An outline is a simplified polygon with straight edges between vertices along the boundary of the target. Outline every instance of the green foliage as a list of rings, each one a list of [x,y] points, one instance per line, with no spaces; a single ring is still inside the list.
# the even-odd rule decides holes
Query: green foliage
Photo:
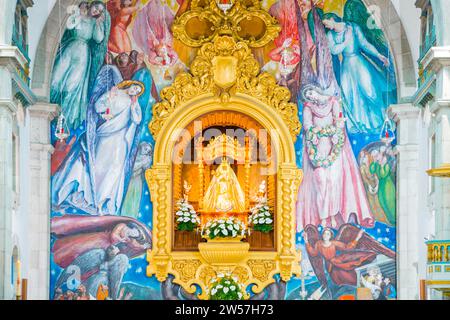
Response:
[[[243,289],[241,285],[237,281],[237,279],[230,276],[219,275],[218,278],[212,280],[212,284],[211,289],[209,292],[210,300],[244,300]]]
[[[212,220],[207,223],[205,227],[202,231],[202,236],[210,239],[221,238],[231,238],[244,237],[246,232],[246,227],[244,223],[238,219],[234,217],[230,217],[227,219],[223,218],[217,219]]]
[[[188,202],[183,199],[177,202],[178,210],[175,214],[176,216],[176,220],[177,230],[182,231],[193,231],[197,228],[200,223],[200,220],[196,212],[192,206]]]
[[[273,230],[274,226],[273,225],[273,217],[270,211],[270,209],[266,202],[261,202],[251,209],[252,213],[250,217],[250,222],[254,231],[259,231],[264,233],[268,233]]]

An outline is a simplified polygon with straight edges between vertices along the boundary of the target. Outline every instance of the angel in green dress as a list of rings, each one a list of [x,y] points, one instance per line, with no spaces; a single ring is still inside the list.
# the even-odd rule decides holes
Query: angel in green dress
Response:
[[[101,67],[105,58],[111,23],[109,14],[106,10],[103,2],[99,1],[94,1],[89,5],[88,10],[83,10],[87,3],[82,2],[79,8],[75,7],[67,23],[66,28],[60,44],[53,68],[50,93],[50,103],[59,104],[70,129],[75,129],[79,127],[86,118],[86,113],[90,91],[91,91],[97,74]]]

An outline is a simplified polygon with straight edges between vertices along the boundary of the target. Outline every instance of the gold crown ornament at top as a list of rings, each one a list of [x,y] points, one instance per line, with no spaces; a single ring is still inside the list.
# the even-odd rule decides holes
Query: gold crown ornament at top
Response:
[[[281,30],[277,20],[261,7],[261,0],[192,0],[190,9],[177,18],[174,22],[172,29],[174,37],[190,47],[200,47],[204,44],[212,41],[217,37],[225,35],[233,37],[238,41],[245,42],[249,47],[256,48],[264,46],[276,38]]]

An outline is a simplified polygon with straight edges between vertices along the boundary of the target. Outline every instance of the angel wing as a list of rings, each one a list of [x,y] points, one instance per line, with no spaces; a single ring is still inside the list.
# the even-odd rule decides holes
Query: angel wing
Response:
[[[320,255],[315,257],[308,254],[309,260],[316,276],[317,276],[319,282],[323,287],[327,287],[327,281],[325,273],[323,259]],[[307,234],[308,240],[311,246],[315,247],[320,238],[319,232],[316,226],[312,225],[306,225],[303,231]]]
[[[115,86],[123,80],[122,76],[116,66],[106,65],[103,69],[101,69],[95,80],[89,104],[87,109],[86,126],[86,140],[88,151],[88,155],[89,167],[91,168],[90,172],[94,172],[93,167],[94,161],[93,156],[95,153],[96,132],[99,120],[99,116],[95,110],[95,103],[102,95],[109,91]],[[94,175],[91,173],[91,184],[92,190],[95,190],[95,182]]]
[[[127,271],[129,263],[129,260],[127,256],[122,254],[115,258],[113,263],[109,266],[108,271],[108,278],[109,286],[108,284],[109,289],[110,297],[115,300],[118,298],[119,294],[120,286],[122,282],[124,276]]]
[[[364,232],[356,247],[356,249],[368,251],[371,251],[378,254],[382,254],[392,259],[395,259],[395,252],[377,241],[368,234]],[[349,224],[345,224],[340,227],[336,240],[346,243],[350,243],[356,239],[358,234],[362,230],[356,226]]]
[[[95,270],[104,262],[106,257],[106,253],[104,249],[93,249],[79,256],[66,268],[62,272],[58,278],[56,284],[55,288],[59,288],[65,284],[70,278],[75,276],[79,276],[81,282],[81,276],[87,273]]]
[[[376,15],[380,13],[374,12],[370,12],[362,0],[348,0],[345,5],[344,10],[344,21],[347,22],[353,23],[359,26],[363,34],[368,41],[370,43],[377,49],[379,53],[386,57],[390,54],[388,45],[383,31],[378,24]],[[389,67],[385,67],[378,59],[371,59],[373,63],[386,73],[386,77],[393,88],[396,87],[395,70],[393,63],[391,63]]]
[[[345,5],[344,10],[344,21],[354,23],[360,27],[368,41],[375,46],[380,53],[386,56],[388,55],[388,48],[386,40],[382,30],[376,23],[375,17],[370,13],[365,5],[362,0],[348,0]]]

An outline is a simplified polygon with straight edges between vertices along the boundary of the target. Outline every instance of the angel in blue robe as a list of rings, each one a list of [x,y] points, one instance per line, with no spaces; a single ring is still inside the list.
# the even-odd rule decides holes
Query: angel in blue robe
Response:
[[[93,88],[94,82],[105,58],[110,30],[111,20],[103,2],[101,1],[94,1],[90,4],[89,11],[84,10],[75,12],[69,19],[54,63],[51,82],[50,95],[50,99],[51,103],[59,104],[70,129],[76,129],[82,124],[86,117],[86,112],[89,96]]]
[[[339,79],[345,105],[348,128],[350,132],[376,133],[383,126],[385,110],[389,103],[394,103],[393,92],[396,87],[391,85],[388,73],[390,61],[385,55],[381,54],[377,47],[368,40],[359,24],[343,20],[335,14],[329,13],[323,17],[323,22],[328,31],[327,36],[331,52],[335,56],[342,56],[342,60],[338,70]]]

